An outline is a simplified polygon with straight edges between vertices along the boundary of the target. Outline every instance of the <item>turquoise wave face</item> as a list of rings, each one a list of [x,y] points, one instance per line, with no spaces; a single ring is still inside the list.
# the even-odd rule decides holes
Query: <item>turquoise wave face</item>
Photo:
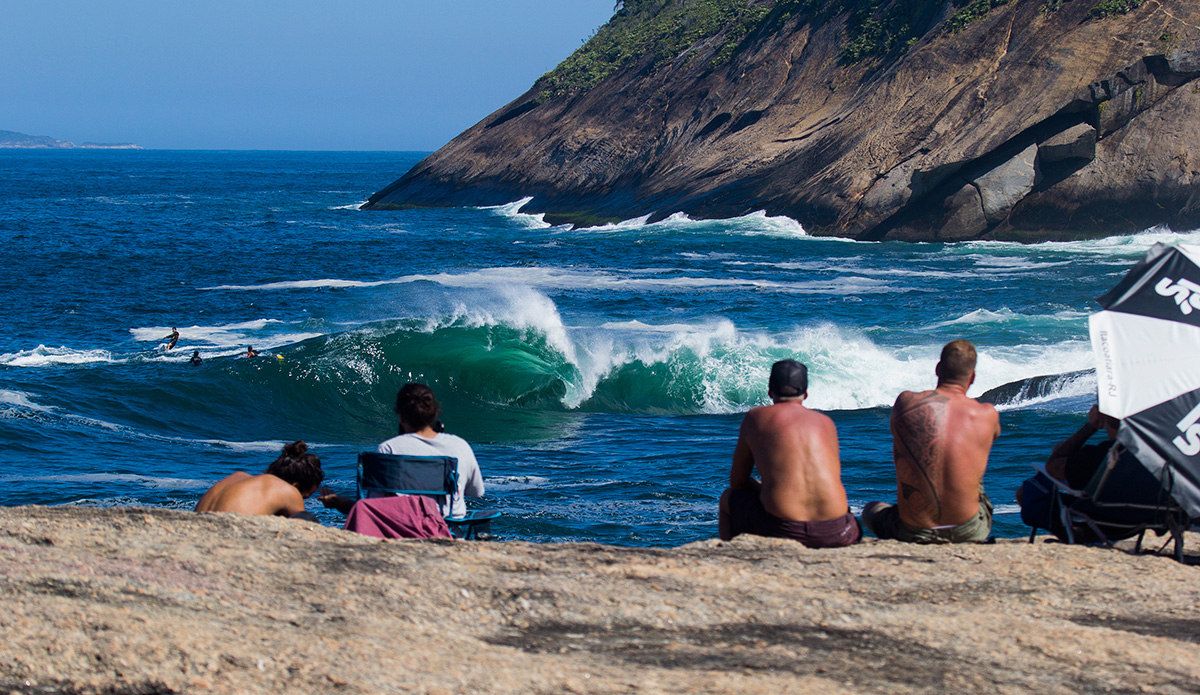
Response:
[[[392,405],[395,393],[407,381],[431,384],[445,408],[448,422],[472,431],[487,431],[490,439],[520,439],[528,435],[482,424],[502,419],[535,424],[543,415],[568,412],[649,415],[731,414],[767,402],[766,379],[773,361],[793,356],[810,364],[810,400],[830,410],[881,407],[891,395],[930,380],[938,346],[929,346],[918,359],[891,355],[862,336],[830,328],[801,335],[745,336],[726,326],[686,326],[647,337],[643,327],[633,334],[610,328],[577,331],[567,342],[536,327],[467,321],[396,320],[378,323],[278,347],[258,358],[215,356],[198,367],[160,355],[89,366],[58,368],[61,385],[78,396],[75,403],[53,403],[72,413],[164,436],[258,439],[262,430],[303,432],[314,439],[377,438],[382,424],[394,420]],[[1087,392],[1092,382],[1063,382],[1070,393],[1038,394],[1043,398]]]

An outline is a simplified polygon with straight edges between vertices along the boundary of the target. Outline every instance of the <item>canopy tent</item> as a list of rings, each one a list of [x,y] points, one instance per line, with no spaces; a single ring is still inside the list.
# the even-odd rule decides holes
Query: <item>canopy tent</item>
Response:
[[[1110,291],[1097,300],[1104,310],[1089,317],[1090,334],[1097,367],[1100,412],[1122,420],[1118,440],[1158,479],[1163,488],[1192,519],[1200,518],[1200,246],[1169,247],[1158,244]]]

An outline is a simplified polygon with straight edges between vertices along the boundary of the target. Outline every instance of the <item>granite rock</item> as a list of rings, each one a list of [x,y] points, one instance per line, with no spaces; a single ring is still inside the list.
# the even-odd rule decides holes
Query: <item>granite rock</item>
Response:
[[[1186,561],[1109,549],[1007,540],[990,545],[921,547],[874,539],[846,549],[810,550],[792,541],[747,537],[668,548],[622,548],[583,543],[538,545],[518,542],[383,541],[313,524],[281,519],[152,509],[0,508],[0,693],[711,693],[1193,692],[1200,675],[1200,582],[1196,581],[1200,547],[1189,538]]]

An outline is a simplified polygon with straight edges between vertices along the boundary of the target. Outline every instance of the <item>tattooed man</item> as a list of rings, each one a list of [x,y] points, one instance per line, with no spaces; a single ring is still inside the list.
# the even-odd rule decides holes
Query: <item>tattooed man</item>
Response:
[[[891,426],[898,492],[896,506],[874,501],[864,507],[862,517],[863,525],[879,537],[919,543],[984,542],[990,534],[993,515],[991,502],[981,488],[991,446],[1000,433],[998,413],[992,405],[980,403],[965,395],[975,378],[976,350],[969,341],[955,340],[945,345],[935,372],[939,381],[936,389],[919,393],[905,391],[897,398],[891,413]]]
[[[805,407],[802,403],[807,396],[807,368],[797,361],[789,359],[774,363],[768,385],[768,394],[773,404],[751,409],[743,419],[733,457],[730,474],[730,487],[722,494],[719,505],[719,536],[726,541],[742,533],[794,539],[811,548],[839,547],[853,544],[861,539],[862,531],[849,506],[840,475],[839,447],[835,425],[828,416]],[[755,467],[761,477],[761,483],[750,476]]]

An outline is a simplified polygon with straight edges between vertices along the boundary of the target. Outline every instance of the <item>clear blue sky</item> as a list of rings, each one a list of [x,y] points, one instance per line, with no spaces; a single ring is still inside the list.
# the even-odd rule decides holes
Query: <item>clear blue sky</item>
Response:
[[[0,0],[0,128],[77,142],[133,142],[150,148],[221,149],[433,150],[527,90],[538,77],[562,61],[613,14],[614,0],[237,0]]]

